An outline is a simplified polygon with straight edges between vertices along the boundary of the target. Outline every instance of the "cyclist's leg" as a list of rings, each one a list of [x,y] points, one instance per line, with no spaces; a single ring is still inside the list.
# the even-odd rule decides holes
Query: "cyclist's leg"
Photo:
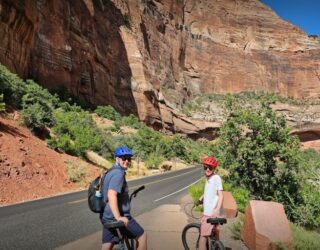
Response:
[[[117,233],[116,230],[112,229],[108,229],[104,227],[103,226],[102,235],[102,250],[111,250],[113,248],[114,244],[119,242],[119,238]]]
[[[201,236],[200,234],[199,245],[199,250],[206,250],[207,248],[207,244],[208,236]]]
[[[207,222],[207,219],[211,217],[207,216],[203,215],[203,216],[201,220],[200,236],[199,245],[199,250],[205,250],[207,245],[208,237],[211,236],[213,228],[213,225]]]
[[[140,236],[137,240],[137,250],[147,250],[147,235],[145,231],[143,234],[143,235]]]
[[[105,250],[112,250],[114,245],[113,243],[103,243],[102,246],[102,248],[100,249]]]
[[[129,238],[133,238],[136,239],[137,243],[137,250],[146,250],[147,248],[147,235],[143,228],[138,224],[134,218],[130,217],[129,220],[129,222],[126,228],[127,234],[126,234]]]

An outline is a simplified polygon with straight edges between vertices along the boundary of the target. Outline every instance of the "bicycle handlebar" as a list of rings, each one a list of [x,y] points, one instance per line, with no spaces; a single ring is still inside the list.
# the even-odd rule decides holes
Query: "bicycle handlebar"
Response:
[[[131,194],[129,199],[130,199],[131,202],[132,197],[136,197],[137,193],[143,190],[144,188],[145,190],[145,186],[143,185],[138,188],[139,189],[134,190],[132,194]]]

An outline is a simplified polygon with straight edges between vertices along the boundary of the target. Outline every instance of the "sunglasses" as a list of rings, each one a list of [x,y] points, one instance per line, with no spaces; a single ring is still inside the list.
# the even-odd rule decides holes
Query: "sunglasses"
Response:
[[[126,156],[119,157],[122,159],[122,161],[126,161],[131,162],[131,157],[127,156]]]
[[[213,169],[213,167],[205,165],[203,166],[204,170],[210,169],[208,170],[212,171]]]

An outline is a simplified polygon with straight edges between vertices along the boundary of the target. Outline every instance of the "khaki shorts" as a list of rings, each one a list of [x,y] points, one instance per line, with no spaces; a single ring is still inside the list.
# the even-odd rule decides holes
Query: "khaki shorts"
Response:
[[[200,231],[200,235],[203,236],[210,236],[212,234],[212,230],[214,226],[214,225],[210,224],[212,223],[207,223],[207,219],[210,218],[216,218],[216,216],[211,216],[201,215],[203,216],[199,219],[205,218],[205,221],[201,223]],[[219,231],[219,225],[216,226]],[[219,216],[220,218],[222,217],[220,216]]]

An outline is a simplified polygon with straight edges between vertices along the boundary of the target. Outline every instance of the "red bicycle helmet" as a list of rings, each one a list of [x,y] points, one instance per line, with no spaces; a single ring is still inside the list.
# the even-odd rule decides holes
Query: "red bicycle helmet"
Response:
[[[217,168],[218,166],[218,162],[216,158],[214,157],[209,156],[204,158],[203,157],[202,164],[203,164],[211,166],[214,168]]]

